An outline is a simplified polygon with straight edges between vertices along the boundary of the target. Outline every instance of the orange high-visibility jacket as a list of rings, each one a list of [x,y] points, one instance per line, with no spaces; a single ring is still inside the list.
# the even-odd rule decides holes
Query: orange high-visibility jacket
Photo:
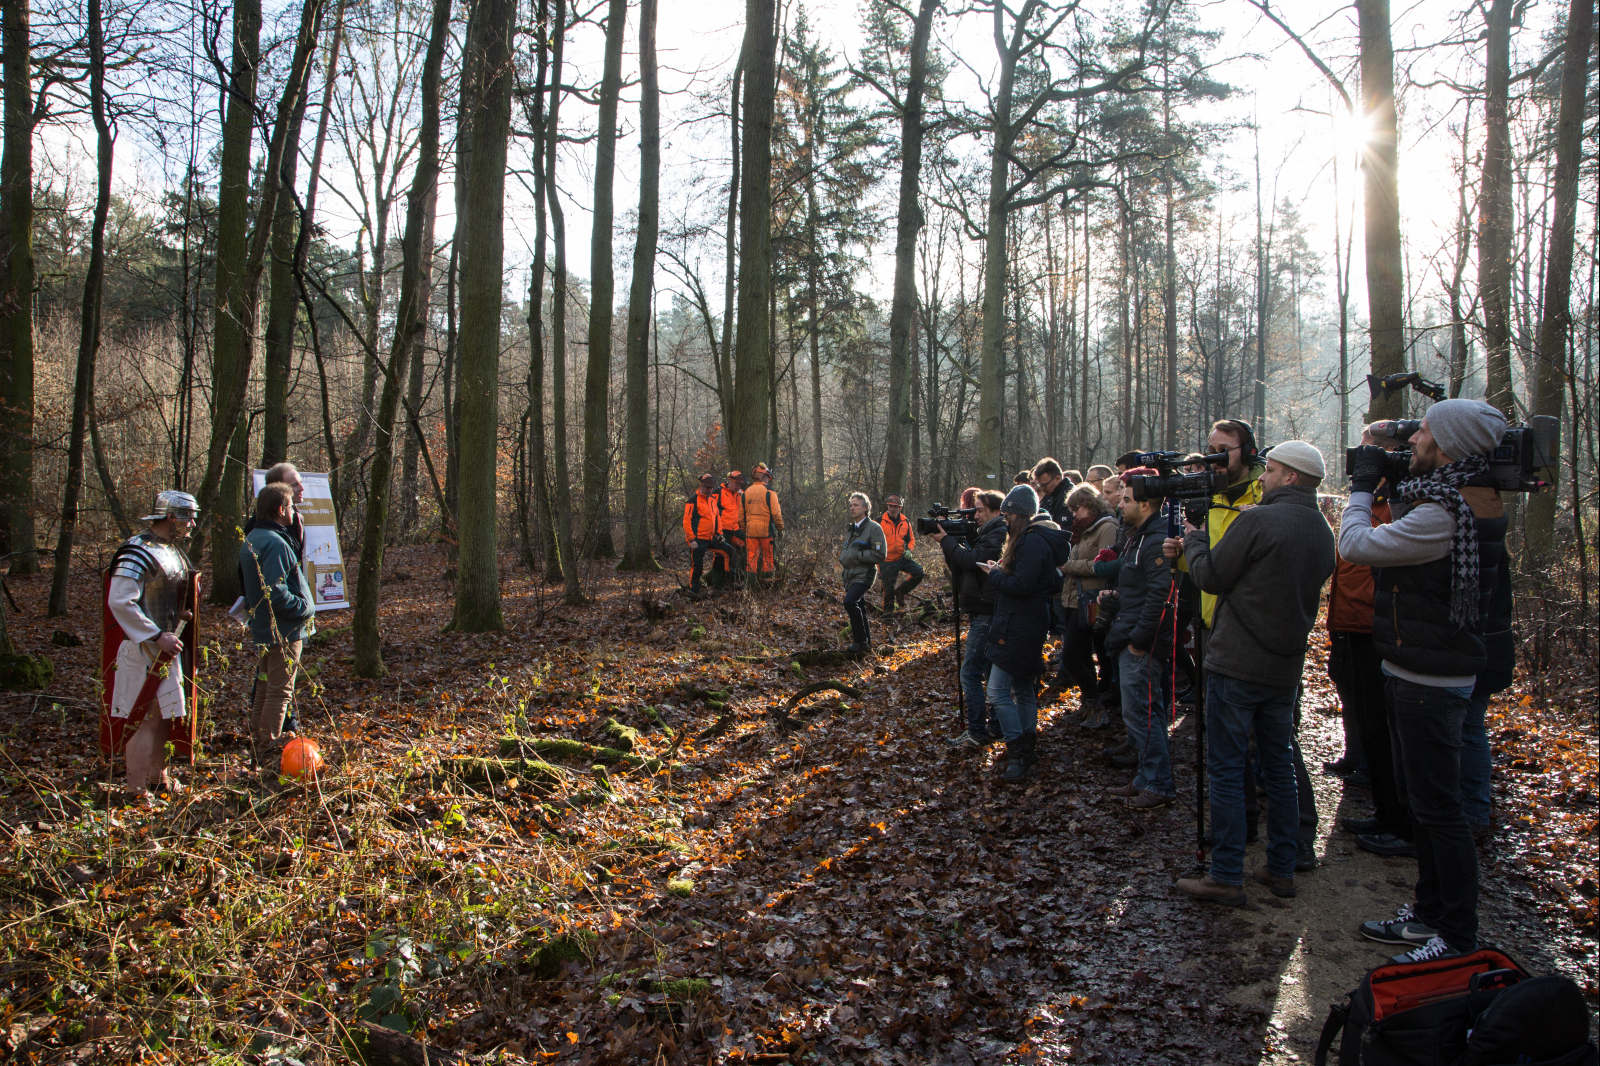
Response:
[[[784,524],[778,497],[763,483],[758,482],[746,489],[743,496],[744,506],[745,534],[751,538],[766,538],[783,532]]]
[[[886,545],[887,561],[893,562],[900,559],[906,551],[915,549],[915,538],[913,526],[903,512],[895,522],[887,512],[880,519],[880,524],[884,532]]]
[[[725,482],[719,491],[720,511],[720,528],[724,531],[736,532],[741,530],[743,523],[743,492],[729,487]]]
[[[686,503],[683,519],[683,527],[687,544],[697,540],[709,540],[715,537],[719,531],[719,502],[717,496],[707,496],[696,490]]]

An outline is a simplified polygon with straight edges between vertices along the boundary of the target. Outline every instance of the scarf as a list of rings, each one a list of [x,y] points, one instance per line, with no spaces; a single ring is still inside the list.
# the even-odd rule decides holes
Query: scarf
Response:
[[[1432,500],[1444,506],[1455,522],[1451,551],[1452,576],[1449,618],[1456,625],[1472,624],[1479,619],[1480,583],[1480,562],[1478,541],[1474,515],[1458,488],[1489,471],[1487,456],[1477,454],[1450,463],[1426,474],[1402,480],[1393,492],[1394,499],[1413,505],[1424,500]]]
[[[1082,537],[1099,519],[1099,515],[1091,515],[1087,517],[1075,517],[1071,526],[1071,535],[1073,544],[1081,543]]]

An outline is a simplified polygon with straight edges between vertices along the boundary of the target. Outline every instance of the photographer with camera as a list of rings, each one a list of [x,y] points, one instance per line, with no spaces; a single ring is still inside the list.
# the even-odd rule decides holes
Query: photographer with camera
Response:
[[[1000,512],[1004,497],[996,491],[986,490],[975,494],[973,522],[978,528],[971,540],[951,535],[941,526],[925,535],[940,546],[947,566],[953,575],[958,610],[967,614],[969,621],[959,680],[963,691],[968,728],[951,743],[964,750],[977,751],[999,737],[991,735],[986,724],[986,688],[991,666],[986,651],[996,595],[981,564],[1000,559],[1008,527]]]
[[[698,490],[690,496],[685,506],[682,523],[687,545],[691,548],[692,571],[690,589],[697,592],[704,590],[702,576],[706,554],[720,543],[720,504],[715,476],[710,473],[700,475]]]
[[[1384,673],[1397,782],[1410,804],[1418,872],[1415,901],[1394,919],[1365,922],[1359,930],[1371,940],[1413,947],[1395,961],[1430,961],[1476,950],[1477,944],[1477,855],[1461,796],[1463,722],[1471,713],[1479,676],[1494,671],[1485,622],[1494,609],[1506,527],[1504,505],[1490,475],[1489,458],[1508,432],[1500,411],[1482,401],[1455,399],[1432,404],[1414,435],[1407,476],[1394,487],[1391,507],[1402,516],[1388,525],[1372,525],[1374,492],[1391,469],[1391,455],[1378,446],[1363,446],[1352,453],[1351,495],[1342,519],[1339,549],[1345,560],[1374,567],[1373,637]]]
[[[1237,516],[1227,537],[1212,547],[1208,531],[1189,521],[1183,547],[1190,575],[1219,605],[1205,663],[1208,752],[1214,849],[1207,877],[1179,879],[1176,887],[1198,898],[1237,907],[1247,901],[1242,885],[1246,828],[1245,773],[1251,732],[1255,733],[1268,793],[1268,862],[1251,873],[1277,896],[1293,896],[1298,846],[1298,790],[1294,751],[1295,711],[1309,633],[1317,620],[1321,588],[1334,570],[1334,536],[1317,506],[1316,489],[1326,471],[1320,450],[1305,441],[1287,441],[1273,448],[1260,479],[1261,504]]]
[[[1051,620],[1050,601],[1059,595],[1063,582],[1058,567],[1068,559],[1071,538],[1038,509],[1038,496],[1030,485],[1017,485],[1006,496],[1000,508],[1008,533],[1000,560],[980,563],[996,596],[985,653],[991,664],[986,696],[995,707],[1006,741],[1007,761],[1001,780],[1018,783],[1031,775],[1036,764],[1038,695],[1036,680],[1042,669],[1042,653]]]
[[[888,557],[882,526],[870,519],[871,501],[865,493],[855,492],[850,495],[848,505],[850,522],[847,528],[845,541],[838,557],[846,592],[843,602],[852,633],[852,642],[846,650],[853,654],[870,653],[870,632],[864,600],[877,575],[877,567]]]
[[[1108,789],[1136,810],[1150,810],[1170,805],[1176,797],[1167,740],[1168,708],[1161,678],[1164,663],[1170,660],[1175,625],[1172,566],[1163,550],[1167,529],[1163,496],[1155,495],[1140,499],[1125,487],[1121,507],[1128,533],[1126,545],[1119,558],[1116,613],[1105,642],[1108,654],[1116,657],[1127,749],[1137,758],[1137,773],[1130,784]],[[1148,467],[1132,467],[1123,476],[1124,482],[1133,477],[1160,478],[1158,470]]]

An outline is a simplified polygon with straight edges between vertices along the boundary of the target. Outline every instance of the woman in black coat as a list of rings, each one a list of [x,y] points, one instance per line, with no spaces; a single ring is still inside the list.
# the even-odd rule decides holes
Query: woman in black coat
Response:
[[[1038,497],[1030,486],[1018,485],[1010,491],[1000,509],[1010,532],[1000,561],[982,564],[997,595],[985,653],[991,663],[987,694],[1003,729],[1007,751],[1007,765],[1001,779],[1019,782],[1030,775],[1035,763],[1037,736],[1037,678],[1043,669],[1042,650],[1051,627],[1051,607],[1064,585],[1058,568],[1070,555],[1070,536],[1038,511]]]

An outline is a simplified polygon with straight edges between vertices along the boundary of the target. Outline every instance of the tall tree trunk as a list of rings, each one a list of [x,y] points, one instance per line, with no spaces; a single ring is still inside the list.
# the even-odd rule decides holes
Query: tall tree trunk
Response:
[[[1389,0],[1356,0],[1359,28],[1363,128],[1368,131],[1364,155],[1364,232],[1372,374],[1382,376],[1405,372],[1405,346],[1403,308],[1404,280],[1400,231],[1397,154],[1397,118],[1394,95],[1394,71]],[[1401,394],[1373,397],[1366,416],[1370,420],[1400,417],[1404,409]]]
[[[1166,401],[1164,446],[1168,451],[1178,448],[1178,354],[1176,253],[1175,246],[1175,209],[1172,167],[1169,161],[1163,164],[1163,178],[1165,207],[1163,275],[1165,392]],[[1171,98],[1169,93],[1163,92],[1163,118],[1167,149],[1171,151]],[[1170,74],[1170,65],[1164,72]]]
[[[1257,126],[1255,144],[1256,220],[1255,262],[1256,268],[1256,352],[1254,382],[1253,425],[1256,432],[1266,436],[1266,338],[1268,327],[1271,271],[1270,250],[1264,238],[1264,215],[1262,201],[1262,184],[1260,164],[1259,129]]]
[[[0,285],[0,345],[0,399],[3,403],[0,443],[4,450],[0,482],[0,510],[4,511],[6,550],[24,553],[12,559],[11,572],[21,574],[39,572],[33,507],[34,357],[33,312],[34,265],[32,241],[33,209],[33,112],[29,0],[5,0],[3,7],[3,48],[5,75],[4,152],[0,164],[4,232],[0,232],[0,259],[4,259],[5,277]]]
[[[565,32],[565,3],[557,0],[555,56],[550,88],[551,96],[549,126],[545,146],[545,194],[550,214],[554,257],[552,287],[552,330],[554,453],[555,467],[556,525],[558,548],[563,561],[564,603],[575,606],[585,602],[573,547],[572,528],[572,493],[568,457],[567,428],[567,353],[566,328],[569,278],[567,269],[565,221],[556,175],[559,105],[562,88],[560,75],[563,37]]]
[[[332,108],[333,91],[337,75],[339,54],[342,46],[346,0],[339,0],[333,34],[326,59],[327,66],[302,216],[298,229],[294,260],[296,286],[299,291],[303,309],[307,310],[307,325],[313,341],[313,350],[317,350],[317,331],[309,311],[309,295],[304,284],[306,261],[310,244],[311,227],[314,222],[324,154]],[[322,419],[330,486],[334,499],[340,498],[340,479],[325,372],[319,353],[317,357]]]
[[[771,203],[772,132],[775,92],[776,0],[746,0],[745,77],[739,218],[740,256],[733,401],[728,436],[730,457],[734,466],[747,470],[757,462],[768,443],[768,417],[773,361],[770,343],[770,301],[772,290]]]
[[[660,124],[655,38],[658,0],[640,0],[639,15],[640,109],[640,194],[626,339],[625,499],[627,503],[623,555],[619,569],[648,571],[660,569],[649,549],[648,513],[644,505],[647,491],[649,451],[648,345],[651,327],[654,269],[659,220]]]
[[[460,391],[459,556],[455,612],[449,628],[458,632],[503,631],[497,550],[498,492],[498,403],[504,244],[503,229],[507,144],[510,126],[511,42],[516,0],[477,0],[467,41],[468,62],[479,70],[480,85],[462,119],[470,128],[471,152],[462,175],[470,210],[459,220],[460,268]]]
[[[558,0],[555,28],[551,28],[548,0],[540,0],[538,17],[541,35],[550,45],[539,48],[537,59],[537,82],[534,92],[532,126],[539,133],[533,154],[534,190],[536,218],[533,266],[530,279],[529,308],[530,353],[528,387],[530,410],[529,453],[533,497],[537,508],[544,567],[543,579],[547,585],[563,581],[563,563],[550,496],[550,475],[546,444],[545,344],[544,303],[548,214],[547,209],[546,145],[555,141],[558,109],[553,95],[548,120],[546,116],[545,93],[549,85],[560,86],[563,53],[565,5]]]
[[[993,4],[993,37],[1000,65],[999,82],[992,109],[993,141],[990,167],[983,274],[982,331],[979,378],[979,399],[976,465],[980,486],[993,474],[996,486],[1005,486],[1001,464],[1001,407],[1004,385],[1002,370],[1005,323],[1006,227],[1009,168],[1014,135],[1012,127],[1012,103],[1017,54],[1004,34],[1005,4]]]
[[[103,493],[121,535],[125,539],[132,535],[133,529],[121,501],[105,455],[97,421],[94,398],[91,390],[87,407],[87,417],[90,445]]]
[[[730,99],[730,154],[731,164],[725,238],[724,312],[720,350],[713,352],[716,362],[719,409],[725,441],[732,423],[733,381],[733,344],[737,285],[738,211],[741,157],[740,128],[741,88],[749,40],[747,34],[732,77]]]
[[[403,236],[399,300],[389,359],[377,413],[374,456],[371,464],[354,607],[354,672],[360,677],[377,678],[387,674],[381,651],[378,615],[393,463],[393,433],[408,360],[420,360],[427,321],[439,170],[440,73],[450,30],[451,0],[434,0],[431,31],[421,77],[421,122],[417,144],[417,156]]]
[[[895,269],[890,324],[888,424],[882,494],[906,491],[906,456],[910,434],[916,420],[910,388],[911,335],[916,311],[915,260],[917,237],[925,222],[920,203],[920,180],[923,140],[923,99],[926,77],[926,58],[934,13],[938,10],[940,0],[921,0],[914,24],[904,98],[901,108],[901,164],[895,252]]]
[[[288,458],[288,407],[294,333],[299,309],[294,259],[301,219],[291,196],[282,196],[279,200],[271,237],[271,261],[268,273],[268,303],[263,344],[263,422],[261,466],[266,469]],[[298,147],[309,94],[309,78],[291,113],[287,142]],[[297,148],[285,154],[281,175],[286,187],[294,187],[299,155]],[[337,24],[329,51],[326,81],[330,89],[336,75],[338,43],[342,29]],[[319,119],[319,134],[324,126]],[[304,224],[310,225],[309,214]]]
[[[1487,383],[1486,400],[1512,419],[1515,406],[1511,380],[1510,330],[1513,209],[1512,166],[1508,107],[1510,34],[1513,0],[1491,0],[1487,10],[1484,142],[1480,196],[1479,259],[1478,280],[1483,328]]]
[[[588,528],[584,539],[586,549],[596,557],[607,558],[615,555],[609,509],[610,438],[608,421],[615,291],[613,249],[614,185],[618,106],[627,5],[627,0],[609,0],[602,79],[600,88],[591,246],[591,287],[587,364],[584,394],[584,466],[582,482]]]
[[[1465,383],[1468,367],[1467,312],[1462,303],[1463,278],[1470,249],[1472,229],[1467,198],[1470,161],[1468,156],[1471,103],[1469,98],[1460,133],[1461,153],[1461,170],[1458,183],[1458,196],[1455,264],[1447,292],[1450,314],[1449,397],[1459,398]]]
[[[219,257],[214,363],[222,372],[213,375],[214,416],[206,472],[197,495],[201,509],[212,514],[213,602],[230,603],[239,593],[236,558],[240,537],[237,509],[243,505],[246,421],[241,421],[254,354],[253,346],[262,274],[278,196],[283,187],[281,169],[288,142],[288,128],[292,110],[305,86],[324,7],[324,0],[306,0],[302,9],[297,38],[264,161],[255,228],[250,233],[238,271],[224,276]],[[235,105],[241,109],[240,121],[248,134],[254,108],[245,106],[254,97],[254,47],[259,35],[260,14],[258,5],[244,15],[247,25],[240,28],[246,40],[245,58],[248,74],[241,73],[239,95],[230,88],[229,123],[233,124]],[[238,188],[228,192],[244,201],[248,191],[247,151]],[[248,149],[248,135],[241,146],[236,134],[232,146]],[[242,202],[237,205],[242,216],[248,206]],[[236,46],[236,70],[241,57]]]
[[[80,322],[80,333],[66,477],[48,609],[49,616],[56,617],[67,614],[67,591],[82,485],[88,406],[94,387],[96,361],[99,347],[105,261],[105,230],[110,206],[114,143],[106,106],[105,83],[105,50],[101,0],[87,0],[87,24],[91,114],[97,137],[97,190],[90,239],[90,253],[84,284]]]
[[[212,442],[207,455],[226,447],[228,458],[241,459],[233,439],[238,418],[226,419],[226,398],[236,390],[236,379],[247,372],[238,366],[241,351],[251,342],[244,325],[254,314],[245,308],[251,176],[250,168],[260,56],[259,41],[262,20],[260,0],[236,0],[233,17],[233,47],[222,138],[218,183],[214,269],[216,285],[212,363]],[[205,482],[213,482],[212,500],[201,499],[202,505],[213,505],[210,516],[212,561],[211,602],[229,605],[242,593],[237,574],[237,556],[241,537],[239,509],[244,485],[242,464],[220,458],[214,465],[208,458]]]
[[[1595,29],[1595,0],[1570,0],[1556,133],[1552,222],[1549,229],[1535,381],[1534,414],[1561,416],[1563,376],[1571,322],[1570,297],[1582,151],[1588,56]],[[1553,529],[1558,491],[1554,488],[1535,494],[1528,507],[1527,544],[1534,560],[1547,560],[1553,548]],[[1576,425],[1569,431],[1576,446]],[[1575,470],[1578,449],[1572,448]],[[1580,505],[1574,500],[1575,514]]]

